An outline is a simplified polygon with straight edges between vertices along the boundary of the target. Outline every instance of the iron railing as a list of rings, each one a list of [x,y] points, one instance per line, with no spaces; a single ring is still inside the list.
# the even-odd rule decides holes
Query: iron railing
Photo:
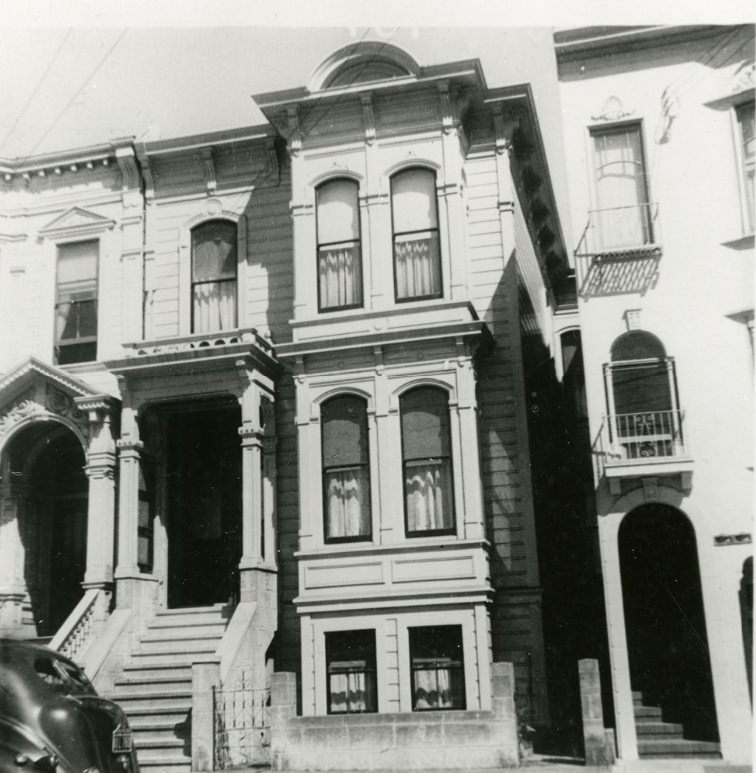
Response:
[[[597,461],[599,474],[602,474],[607,465],[634,463],[642,464],[654,459],[669,459],[685,456],[686,452],[683,440],[683,426],[684,414],[682,410],[673,409],[661,411],[648,411],[607,415],[603,420],[602,426],[593,446],[594,457]]]
[[[230,684],[222,684],[213,687],[214,747],[214,770],[224,770],[233,768],[266,765],[270,763],[270,729],[269,718],[270,692],[269,688],[253,688],[250,671],[242,671],[237,681]]]

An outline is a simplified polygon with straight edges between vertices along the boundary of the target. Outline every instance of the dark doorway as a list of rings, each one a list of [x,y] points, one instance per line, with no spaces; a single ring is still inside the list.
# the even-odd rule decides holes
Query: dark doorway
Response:
[[[19,459],[30,456],[34,459],[26,473],[27,495],[21,510],[20,532],[25,552],[25,578],[31,604],[31,610],[38,636],[54,635],[82,597],[82,587],[86,566],[88,482],[84,469],[85,455],[79,440],[68,430],[41,425],[23,434],[14,445],[12,458]]]
[[[235,601],[238,594],[238,565],[241,555],[241,448],[238,430],[240,423],[240,409],[236,403],[214,403],[172,413],[167,420],[168,442],[167,494],[168,498],[168,607],[206,606],[221,602]]]
[[[628,649],[632,689],[643,694],[644,703],[661,706],[663,720],[682,724],[685,737],[693,740],[718,741],[717,723],[695,535],[693,528],[686,516],[673,507],[657,504],[642,505],[625,517],[619,532],[619,547]]]

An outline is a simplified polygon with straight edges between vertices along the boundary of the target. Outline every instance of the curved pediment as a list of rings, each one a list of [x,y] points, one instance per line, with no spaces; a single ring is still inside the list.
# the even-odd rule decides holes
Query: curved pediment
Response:
[[[364,41],[359,43],[345,46],[335,52],[320,64],[311,77],[307,87],[310,92],[315,92],[333,88],[346,88],[353,85],[406,77],[416,77],[420,70],[416,61],[408,53],[396,46],[387,43],[375,41]]]

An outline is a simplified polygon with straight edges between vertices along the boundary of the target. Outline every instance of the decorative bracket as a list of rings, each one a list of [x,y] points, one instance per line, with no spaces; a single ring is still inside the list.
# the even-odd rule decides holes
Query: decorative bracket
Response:
[[[155,191],[154,180],[146,147],[144,143],[140,143],[136,148],[137,158],[141,168],[144,181],[144,193],[147,200],[153,200],[155,196]]]
[[[504,117],[501,105],[494,105],[493,109],[495,140],[496,153],[500,155],[510,151],[512,144],[512,138],[519,124],[517,120]]]
[[[289,129],[288,143],[290,152],[293,156],[297,156],[302,151],[302,139],[298,108],[297,106],[287,107],[287,114]]]
[[[439,103],[443,130],[445,134],[450,134],[454,128],[455,119],[448,81],[443,81],[438,84],[439,96]]]
[[[274,174],[280,182],[280,169],[275,146],[275,137],[268,137],[266,140],[267,164],[267,170],[270,174]]]
[[[365,94],[360,97],[362,107],[363,119],[365,131],[365,140],[368,145],[373,145],[376,138],[376,131],[374,114],[373,109],[372,96],[369,94]]]
[[[131,145],[123,145],[115,147],[115,156],[122,175],[122,200],[125,207],[132,207],[138,205],[141,197],[140,188],[140,179],[139,170],[136,161],[134,149]]]
[[[216,191],[217,185],[213,160],[213,155],[212,148],[207,147],[202,148],[201,155],[205,183],[208,195],[214,195]]]

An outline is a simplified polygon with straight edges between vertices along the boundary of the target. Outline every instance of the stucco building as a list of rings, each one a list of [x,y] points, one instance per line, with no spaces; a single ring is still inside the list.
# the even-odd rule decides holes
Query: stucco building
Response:
[[[579,305],[579,315],[554,329],[563,339],[579,323],[596,488],[595,502],[609,644],[614,721],[620,758],[717,753],[734,762],[748,762],[751,754],[753,341],[754,30],[752,26],[656,28],[652,27],[564,29],[555,34],[561,97]]]
[[[83,662],[100,689],[120,701],[131,718],[143,768],[177,770],[220,766],[210,690],[238,683],[264,707],[266,689],[279,673],[295,674],[296,714],[317,719],[325,749],[301,754],[292,736],[278,746],[277,764],[304,766],[322,752],[335,767],[364,764],[387,743],[375,728],[400,716],[417,733],[441,734],[432,747],[391,731],[390,748],[406,765],[488,765],[517,760],[515,707],[496,691],[512,683],[498,663],[513,663],[521,722],[549,725],[535,483],[551,452],[531,449],[532,418],[539,410],[525,390],[551,343],[552,316],[564,299],[568,266],[533,97],[527,85],[488,88],[477,60],[421,67],[409,54],[389,44],[365,42],[334,52],[301,88],[255,96],[270,125],[145,143],[128,140],[3,162],[0,240],[2,520],[0,524],[0,627],[4,634],[42,638]],[[345,718],[363,723],[371,715],[359,752],[338,748]],[[504,717],[510,735],[493,732]]]

